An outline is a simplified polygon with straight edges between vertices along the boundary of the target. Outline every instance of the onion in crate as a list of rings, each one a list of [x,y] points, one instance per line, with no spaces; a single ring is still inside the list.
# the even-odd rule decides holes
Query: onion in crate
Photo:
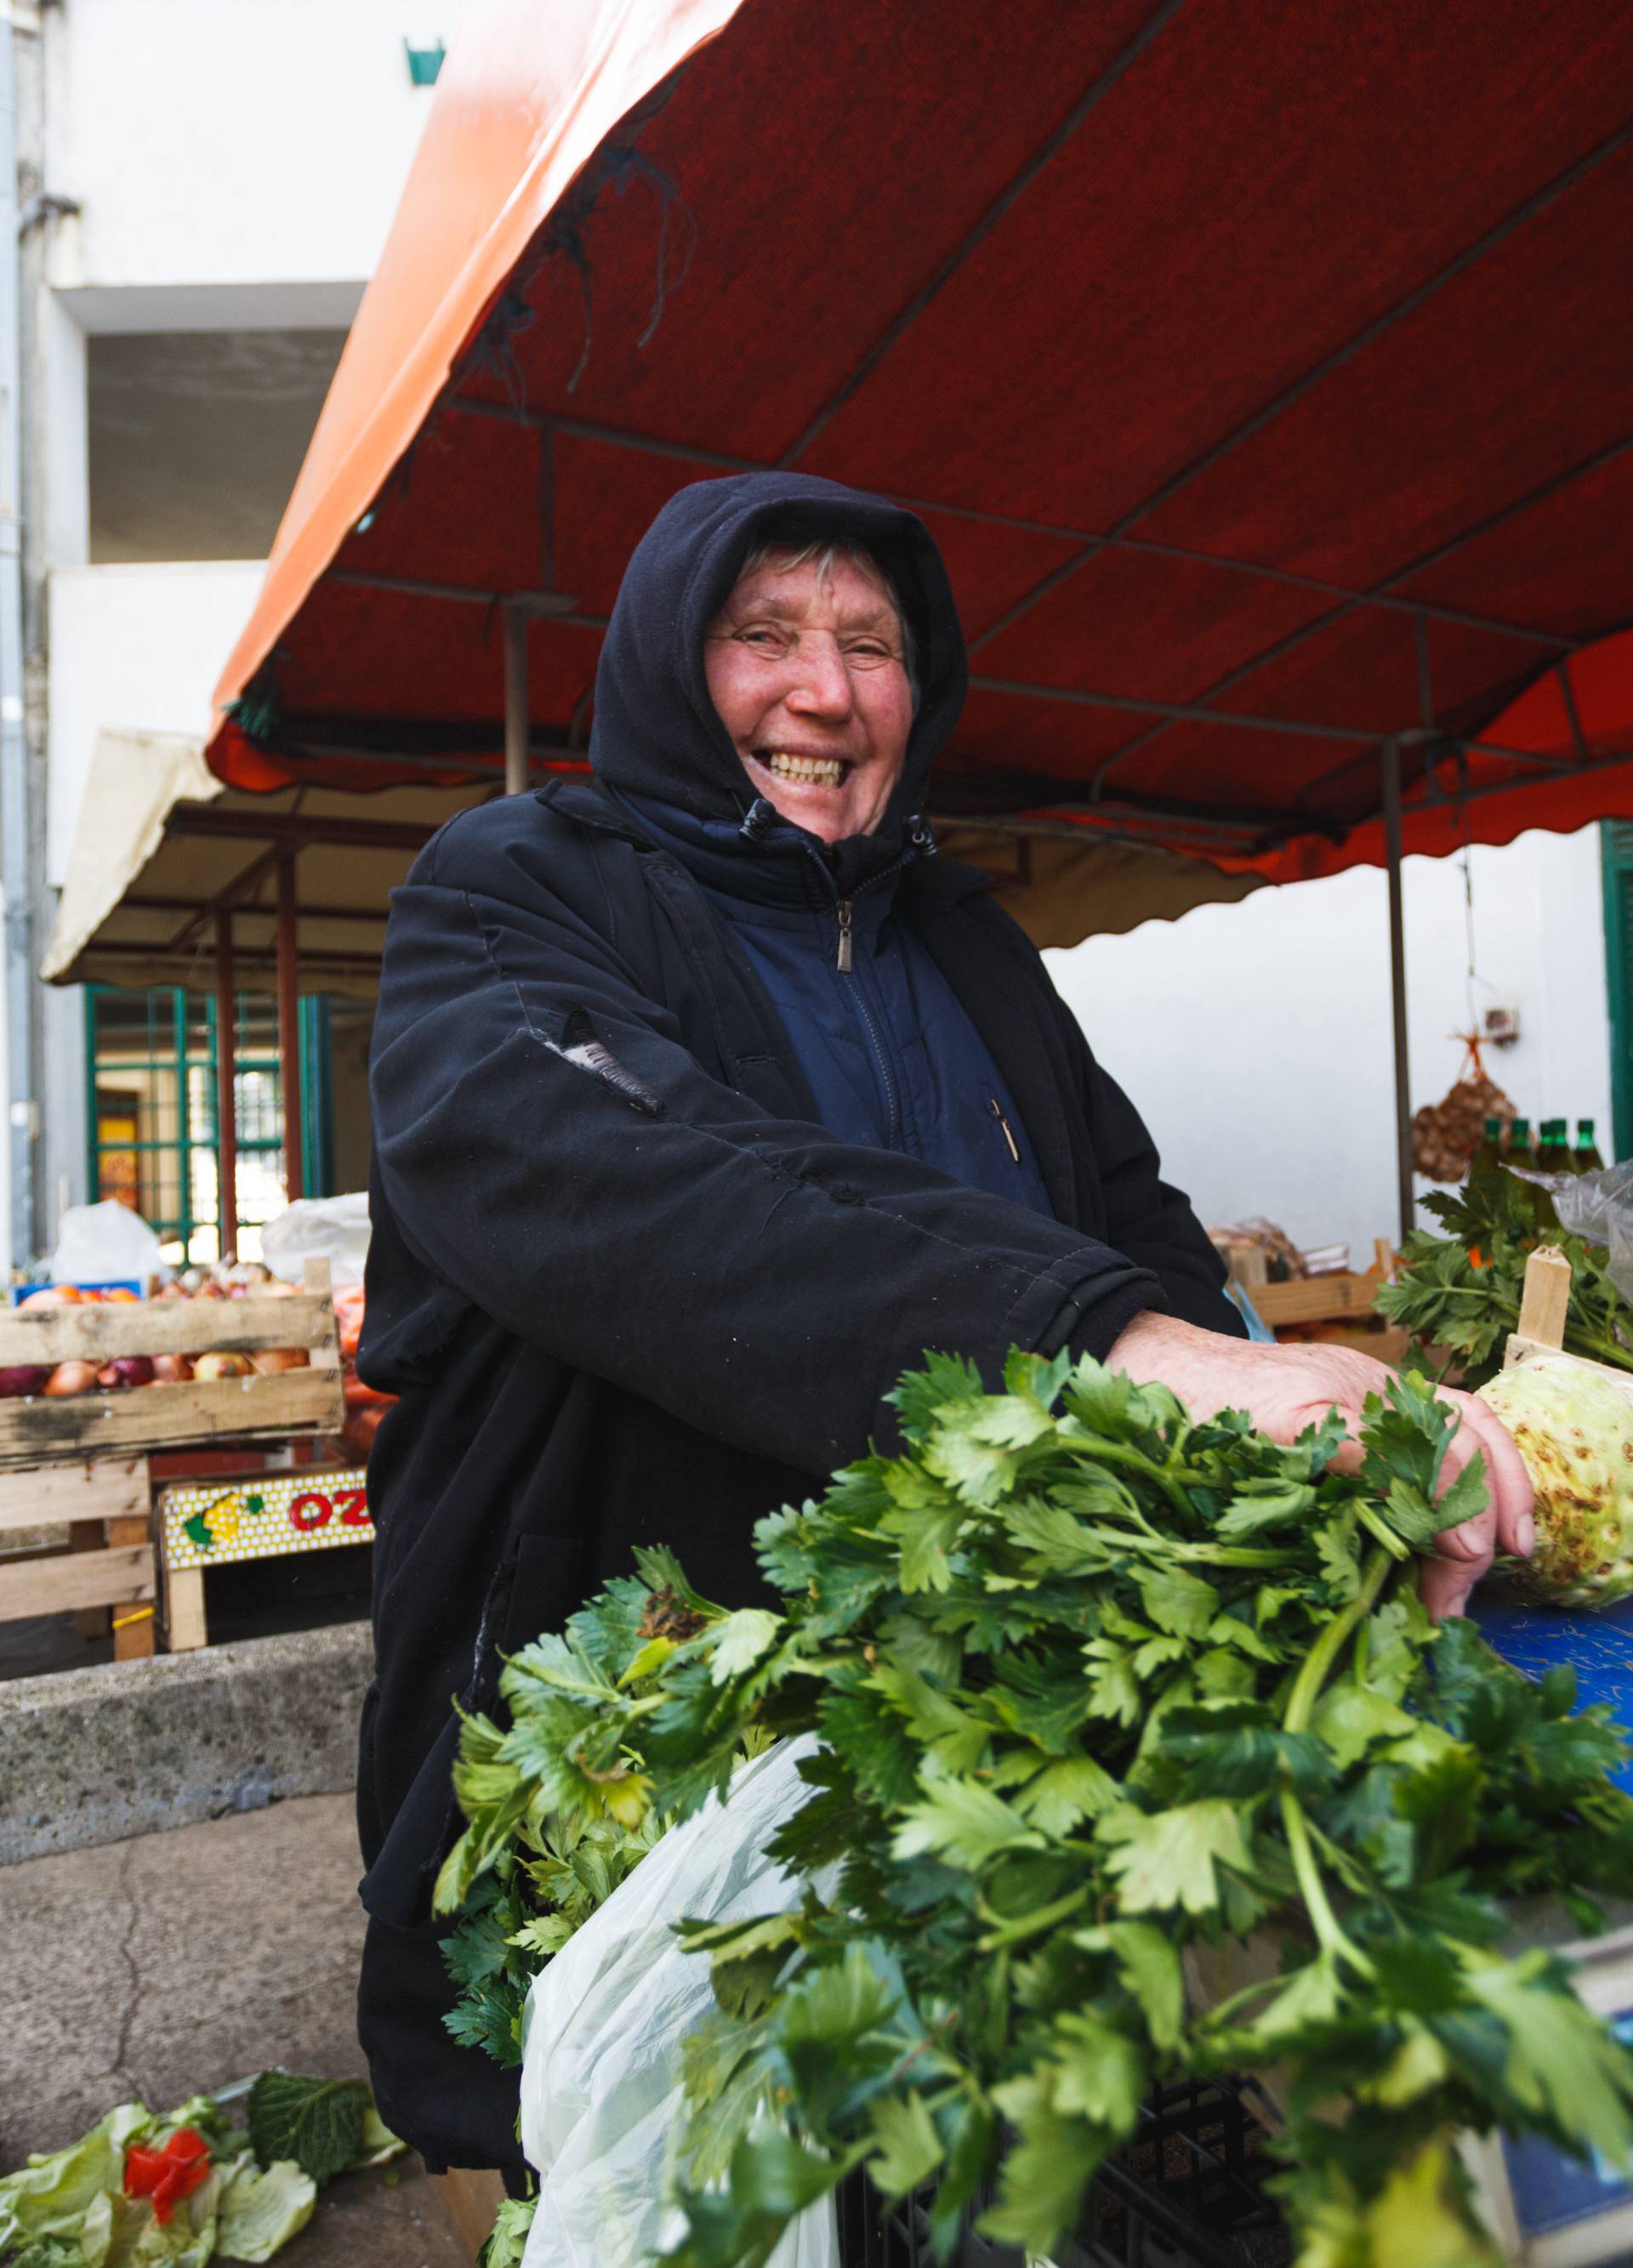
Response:
[[[102,1366],[98,1373],[98,1381],[104,1388],[136,1388],[153,1381],[155,1372],[153,1360],[143,1355],[113,1359]]]
[[[60,1364],[51,1372],[43,1388],[44,1394],[50,1398],[62,1398],[78,1395],[92,1390],[98,1382],[98,1366],[93,1362],[73,1360]]]
[[[248,1377],[251,1373],[251,1362],[246,1355],[232,1351],[211,1351],[199,1356],[194,1365],[194,1376],[200,1382]]]

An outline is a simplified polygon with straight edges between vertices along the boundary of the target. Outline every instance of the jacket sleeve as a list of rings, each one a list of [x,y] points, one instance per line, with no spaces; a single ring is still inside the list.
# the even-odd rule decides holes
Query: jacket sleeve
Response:
[[[1228,1274],[1184,1192],[1163,1181],[1156,1145],[1134,1105],[1117,1082],[1099,1065],[1071,1011],[1057,996],[1058,1011],[1068,1032],[1083,1107],[1103,1182],[1108,1241],[1142,1270],[1156,1277],[1165,1298],[1148,1302],[1199,1327],[1237,1338],[1247,1336],[1245,1320],[1223,1289]]]
[[[1154,1294],[1142,1262],[896,1153],[838,1144],[818,1125],[777,1118],[709,1074],[683,1044],[673,1014],[642,991],[601,920],[594,921],[458,821],[430,845],[392,902],[371,1079],[377,1166],[398,1227],[436,1276],[510,1330],[576,1367],[638,1393],[720,1439],[818,1474],[861,1453],[881,1422],[881,1399],[928,1348],[964,1352],[994,1376],[1012,1344],[1053,1353],[1105,1302],[1132,1312]]]

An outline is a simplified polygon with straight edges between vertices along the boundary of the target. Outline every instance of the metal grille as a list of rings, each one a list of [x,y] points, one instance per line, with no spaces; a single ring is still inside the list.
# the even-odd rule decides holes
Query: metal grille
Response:
[[[1077,2233],[1055,2254],[1055,2268],[1285,2268],[1294,2255],[1289,2232],[1262,2186],[1276,2164],[1265,2152],[1265,2128],[1253,2113],[1252,2085],[1219,2081],[1184,2084],[1159,2091],[1146,2102],[1136,2137],[1096,2176]],[[859,2176],[844,2186],[838,2200],[842,2268],[933,2268],[925,2212],[920,2200],[886,2208]],[[972,2225],[960,2239],[952,2268],[1025,2268],[1021,2252],[981,2238]]]
[[[89,1109],[89,1189],[93,1199],[115,1197],[141,1212],[158,1233],[166,1259],[179,1265],[219,1259],[217,1001],[175,986],[133,991],[96,984],[86,990],[86,1069]],[[240,1258],[258,1257],[260,1230],[284,1204],[281,1071],[276,1005],[268,996],[242,993],[236,998],[234,1109],[237,1134],[236,1197]],[[299,1004],[304,1094],[307,1106],[306,1186],[311,1195],[325,1194],[330,1147],[328,1012],[321,998],[303,998]]]

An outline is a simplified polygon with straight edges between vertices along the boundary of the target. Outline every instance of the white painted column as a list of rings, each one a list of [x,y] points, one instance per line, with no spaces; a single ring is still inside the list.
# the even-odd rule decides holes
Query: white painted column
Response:
[[[44,420],[47,558],[51,570],[84,566],[89,563],[90,532],[87,351],[85,333],[57,292],[43,294],[42,342],[47,414]]]

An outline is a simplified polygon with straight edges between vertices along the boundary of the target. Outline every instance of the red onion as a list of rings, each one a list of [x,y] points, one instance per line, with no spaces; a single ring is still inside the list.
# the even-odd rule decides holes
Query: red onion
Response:
[[[0,1368],[0,1399],[31,1395],[41,1391],[51,1373],[51,1366],[16,1366]]]
[[[137,1357],[112,1359],[99,1371],[98,1382],[105,1388],[136,1388],[150,1383],[155,1375],[153,1362],[148,1357]]]

